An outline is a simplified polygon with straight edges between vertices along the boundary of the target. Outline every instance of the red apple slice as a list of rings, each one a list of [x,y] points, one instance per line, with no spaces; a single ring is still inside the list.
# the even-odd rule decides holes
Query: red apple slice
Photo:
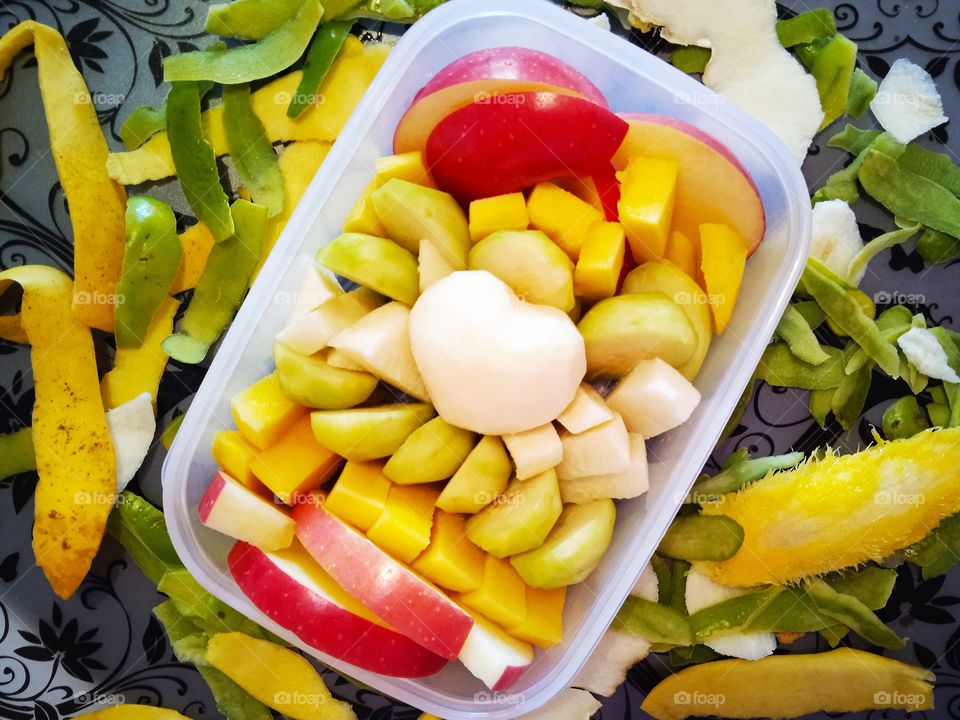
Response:
[[[541,182],[559,177],[596,176],[609,172],[610,160],[623,141],[629,125],[611,112],[585,99],[552,93],[528,93],[499,94],[496,103],[474,103],[452,113],[436,126],[427,141],[426,158],[438,186],[464,201],[522,190]]]
[[[294,510],[298,537],[306,549],[340,586],[379,617],[423,647],[447,659],[457,659],[474,624],[474,619],[438,588],[376,546],[372,541],[325,510],[320,503],[304,503]]]
[[[678,119],[654,114],[627,113],[620,116],[629,122],[629,130],[613,160],[614,167],[621,170],[635,157],[654,157],[675,159],[680,166],[672,228],[691,238],[699,238],[699,226],[704,223],[719,223],[728,225],[745,238],[752,254],[763,238],[765,229],[764,209],[756,187],[748,173],[731,151],[718,141],[692,125]]]
[[[436,125],[453,112],[474,102],[495,103],[501,100],[495,96],[520,92],[550,92],[577,97],[584,97],[574,90],[532,80],[486,78],[467,81],[441,88],[414,102],[398,123],[394,138],[394,152],[398,154],[415,151],[424,151],[429,137]]]
[[[474,624],[461,651],[459,658],[465,667],[474,675],[483,681],[491,690],[498,691],[507,689],[517,681],[533,660],[534,654],[533,647],[529,644],[511,636],[494,624],[482,617],[474,615]]]
[[[446,663],[445,659],[426,649],[389,627],[340,587],[316,562],[297,541],[288,549],[273,553],[267,553],[243,542],[238,542],[229,553],[228,564],[232,575],[245,595],[262,611],[280,625],[290,630],[311,647],[367,670],[397,677],[423,677],[439,671]]]
[[[572,90],[604,107],[608,106],[604,96],[590,80],[576,69],[552,56],[532,49],[514,46],[508,46],[480,50],[468,54],[451,63],[435,75],[415,96],[414,102],[451,85],[481,79],[521,80],[540,82]]]
[[[218,471],[211,481],[199,505],[198,512],[201,522],[208,527],[236,539],[251,543],[266,550],[278,550],[289,546],[293,539],[295,526],[292,518],[275,503],[251,490],[222,471]]]

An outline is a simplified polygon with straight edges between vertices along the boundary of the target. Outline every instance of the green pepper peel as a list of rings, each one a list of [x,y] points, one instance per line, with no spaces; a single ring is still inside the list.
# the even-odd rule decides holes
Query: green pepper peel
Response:
[[[867,111],[878,90],[878,84],[860,68],[855,68],[850,79],[846,110],[846,114],[858,119]]]
[[[830,359],[829,355],[823,350],[812,329],[802,314],[792,305],[788,305],[775,331],[777,335],[785,342],[796,357],[801,360],[812,365],[819,365]]]
[[[206,33],[249,40],[259,40],[274,32],[291,19],[302,4],[302,0],[233,0],[232,2],[209,5],[204,29]]]
[[[269,218],[282,212],[284,202],[283,180],[276,154],[267,137],[263,124],[252,109],[249,84],[223,86],[224,129],[231,158],[243,184],[249,191],[253,202],[266,207]]]
[[[197,82],[175,82],[167,98],[167,129],[172,157],[183,193],[196,216],[207,228],[218,243],[234,235],[234,225],[227,196],[221,184],[214,150],[203,136],[200,105],[200,90]]]
[[[331,68],[345,41],[353,24],[351,20],[324,23],[314,36],[307,51],[300,82],[287,108],[288,117],[295,118],[312,105],[319,88]]]
[[[236,236],[214,246],[183,319],[179,332],[166,338],[161,347],[175,360],[186,363],[200,363],[204,358],[209,348],[221,335],[239,308],[248,288],[250,279],[260,259],[267,228],[267,213],[264,207],[238,199],[232,208],[237,230]]]
[[[839,593],[822,580],[818,579],[807,583],[806,591],[818,612],[849,628],[868,641],[885,648],[895,649],[905,647],[905,641],[884,624],[866,605],[850,595]]]
[[[689,624],[697,642],[702,642],[711,637],[741,631],[752,623],[784,590],[780,587],[769,587],[762,590],[738,596],[704,608],[690,615]]]
[[[663,643],[676,646],[687,646],[693,644],[694,637],[687,618],[672,607],[631,596],[623,604],[611,626],[617,630],[639,635],[652,642]]]
[[[845,361],[842,351],[836,348],[826,346],[821,349],[828,355],[828,360],[818,365],[812,365],[797,358],[786,344],[777,342],[767,346],[758,368],[758,374],[769,386],[790,387],[809,390],[822,390],[836,388],[843,379]]]
[[[209,80],[227,85],[250,82],[277,74],[294,64],[304,52],[319,23],[323,10],[318,0],[303,0],[296,13],[276,30],[255,43],[230,48],[220,51],[202,51],[183,53],[167,57],[164,61],[164,81],[171,82]]]
[[[884,411],[881,424],[883,435],[887,440],[891,440],[908,438],[930,427],[927,417],[920,407],[916,397],[912,395],[907,395],[896,400]]]
[[[744,535],[743,528],[734,520],[723,515],[704,515],[695,514],[676,517],[661,541],[657,550],[659,554],[678,560],[719,562],[730,558],[737,552],[743,543]]]
[[[790,48],[798,45],[807,44],[836,35],[837,29],[833,13],[828,9],[816,9],[801,13],[791,18],[779,20],[776,25],[778,39],[783,47]]]

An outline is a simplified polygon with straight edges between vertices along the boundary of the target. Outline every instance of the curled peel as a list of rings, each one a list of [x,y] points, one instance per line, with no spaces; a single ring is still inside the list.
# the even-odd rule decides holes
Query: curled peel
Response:
[[[63,37],[53,28],[31,21],[25,21],[15,26],[0,38],[0,76],[7,72],[16,54],[33,44],[36,55],[40,90],[48,126],[52,152],[60,181],[67,199],[74,238],[74,266],[73,313],[84,325],[107,331],[113,331],[115,287],[121,272],[124,243],[125,190],[106,174],[108,149],[90,94],[82,76],[75,66]]]
[[[36,396],[32,423],[39,479],[36,490],[33,544],[36,558],[57,595],[65,599],[71,596],[84,578],[99,547],[114,500],[116,477],[115,455],[101,399],[91,331],[71,313],[73,283],[64,272],[44,266],[23,266],[0,272],[0,295],[15,283],[24,291],[17,323],[21,333],[5,339],[26,339],[30,344]]]

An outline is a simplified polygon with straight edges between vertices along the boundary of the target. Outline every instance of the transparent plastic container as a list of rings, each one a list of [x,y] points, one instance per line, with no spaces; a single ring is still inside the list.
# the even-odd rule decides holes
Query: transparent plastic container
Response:
[[[352,116],[307,191],[225,337],[163,466],[164,510],[174,544],[190,573],[212,594],[326,664],[386,694],[448,720],[475,718],[507,719],[531,712],[569,686],[613,619],[702,468],[755,367],[799,278],[808,250],[810,228],[808,192],[799,169],[786,148],[767,129],[684,74],[628,42],[542,0],[454,0],[429,13],[402,37]],[[560,645],[540,653],[521,679],[505,693],[490,693],[456,661],[432,677],[419,680],[396,679],[368,672],[306,647],[298,638],[269,619],[246,599],[228,573],[225,558],[233,541],[200,525],[197,507],[215,467],[209,450],[214,432],[232,427],[229,397],[272,370],[272,341],[291,309],[284,299],[299,286],[302,262],[339,233],[344,217],[373,175],[375,158],[391,153],[394,128],[416,92],[447,63],[479,48],[519,45],[549,53],[581,70],[600,88],[615,112],[657,112],[687,121],[727,145],[751,175],[760,192],[767,219],[766,239],[749,261],[733,321],[723,336],[716,338],[696,383],[704,399],[687,424],[649,443],[650,491],[638,499],[619,502],[615,537],[602,562],[587,581],[570,589],[564,617],[564,639]]]

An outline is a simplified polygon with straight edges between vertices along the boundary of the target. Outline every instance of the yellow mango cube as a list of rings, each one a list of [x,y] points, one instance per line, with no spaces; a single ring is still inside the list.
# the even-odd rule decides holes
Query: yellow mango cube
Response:
[[[590,227],[574,271],[574,286],[576,295],[591,300],[598,300],[613,296],[616,292],[618,282],[625,256],[625,233],[621,224],[616,222],[598,222]]]
[[[375,178],[363,192],[345,219],[343,229],[344,233],[361,233],[386,238],[387,232],[375,211],[371,197],[372,192],[378,188],[380,184]]]
[[[438,509],[434,521],[430,543],[427,548],[416,560],[412,566],[414,570],[441,587],[458,592],[470,592],[480,587],[484,571],[485,553],[466,537],[465,520],[462,515],[447,513]]]
[[[698,279],[699,259],[699,249],[693,240],[680,231],[675,230],[670,232],[664,256],[665,259],[673,263],[694,280]]]
[[[231,412],[235,423],[245,439],[260,450],[264,449],[291,426],[295,421],[306,413],[306,408],[288,399],[282,391],[276,373],[271,373],[238,393],[231,398]]]
[[[562,638],[563,628],[562,618],[565,601],[566,586],[548,590],[526,586],[526,618],[521,624],[506,628],[511,635],[542,648],[547,648],[559,643]]]
[[[632,161],[625,170],[617,173],[617,177],[621,184],[621,195],[618,205],[619,218],[625,229],[633,257],[638,262],[660,259],[664,256],[675,204],[678,172],[678,162],[668,159],[640,157]]]
[[[333,514],[365,532],[373,526],[385,509],[391,486],[391,482],[382,473],[384,463],[380,461],[363,462],[351,460],[347,462],[325,501],[325,507]]]
[[[526,202],[522,193],[516,192],[472,201],[469,206],[469,229],[471,241],[475,243],[497,230],[526,230],[529,225],[529,217]]]
[[[367,536],[375,543],[398,559],[410,563],[430,544],[434,510],[439,492],[433,485],[399,485],[393,484],[390,489],[384,510],[367,532]]]
[[[487,618],[505,627],[515,627],[524,623],[526,616],[526,584],[507,559],[501,559],[488,554],[485,559],[482,584],[478,589],[458,596],[459,601],[467,607],[478,612]]]
[[[527,202],[527,207],[531,225],[547,234],[576,263],[590,226],[605,219],[601,211],[569,192],[552,183],[546,182],[538,184],[533,190]]]
[[[702,286],[707,294],[707,300],[712,313],[715,331],[718,335],[723,333],[728,326],[733,313],[743,276],[748,247],[744,238],[727,225],[710,223],[700,225],[701,272],[703,280]]]
[[[252,490],[261,490],[263,485],[251,470],[251,462],[258,452],[257,448],[247,441],[239,431],[224,431],[215,432],[212,444],[212,454],[216,463],[225,473]]]
[[[258,479],[283,502],[291,506],[303,498],[307,492],[317,487],[330,478],[340,465],[342,458],[319,443],[312,432],[310,415],[302,415],[291,427],[266,449],[260,451],[251,461],[251,469]]]
[[[430,188],[437,188],[426,166],[422,153],[418,150],[405,153],[392,155],[378,158],[375,163],[375,181],[378,188],[391,179],[397,178]]]

